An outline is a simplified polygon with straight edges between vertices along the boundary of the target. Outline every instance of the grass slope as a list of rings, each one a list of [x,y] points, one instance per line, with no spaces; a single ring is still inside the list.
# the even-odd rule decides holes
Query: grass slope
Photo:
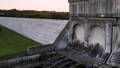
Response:
[[[0,25],[0,29],[2,29],[0,32],[0,56],[4,56],[7,55],[20,53],[26,51],[28,46],[31,46],[38,45],[38,43],[23,36],[15,32],[4,27]]]

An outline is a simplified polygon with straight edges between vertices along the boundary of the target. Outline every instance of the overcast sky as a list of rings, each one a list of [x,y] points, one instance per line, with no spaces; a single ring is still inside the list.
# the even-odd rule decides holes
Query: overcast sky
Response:
[[[13,9],[28,10],[37,10],[41,11],[45,10],[50,11],[69,11],[68,2],[68,0],[0,0],[0,9]]]

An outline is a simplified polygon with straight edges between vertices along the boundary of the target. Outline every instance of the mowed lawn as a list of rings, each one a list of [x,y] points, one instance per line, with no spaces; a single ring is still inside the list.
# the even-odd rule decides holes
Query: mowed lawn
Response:
[[[0,30],[1,28],[0,33],[0,56],[2,56],[14,54],[20,53],[26,51],[27,51],[27,47],[29,46],[33,46],[38,45],[38,43],[21,35],[11,30],[9,30],[9,29],[4,27],[0,25]]]

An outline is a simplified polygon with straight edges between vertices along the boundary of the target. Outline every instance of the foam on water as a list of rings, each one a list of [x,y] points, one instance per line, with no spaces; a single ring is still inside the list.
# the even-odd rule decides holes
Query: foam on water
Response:
[[[84,36],[85,38],[85,31],[83,27],[84,26],[79,25],[78,24],[75,28],[76,39],[80,41],[80,42],[84,42],[85,41]]]
[[[89,44],[94,44],[98,43],[104,47],[105,47],[105,32],[102,28],[98,27],[94,27],[92,30],[91,35],[90,33]]]

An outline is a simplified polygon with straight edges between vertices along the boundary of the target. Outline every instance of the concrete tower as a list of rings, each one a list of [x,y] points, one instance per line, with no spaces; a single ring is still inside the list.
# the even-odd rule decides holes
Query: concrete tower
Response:
[[[69,22],[65,29],[64,29],[62,33],[57,39],[58,39],[55,43],[56,49],[68,49],[68,51],[60,52],[61,53],[83,64],[88,65],[99,65],[108,64],[114,66],[119,66],[120,62],[117,60],[120,60],[120,58],[118,58],[120,55],[120,25],[120,18],[119,20],[120,14],[120,0],[69,0],[70,8],[70,17]]]
[[[42,48],[41,46],[40,52],[55,50],[57,52],[80,63],[85,65],[92,66],[94,65],[99,66],[108,64],[109,65],[116,66],[120,67],[120,57],[119,59],[120,53],[120,0],[69,0],[70,6],[70,18],[68,23],[61,33],[57,38],[53,45],[44,47]],[[31,47],[30,51],[33,52]]]

